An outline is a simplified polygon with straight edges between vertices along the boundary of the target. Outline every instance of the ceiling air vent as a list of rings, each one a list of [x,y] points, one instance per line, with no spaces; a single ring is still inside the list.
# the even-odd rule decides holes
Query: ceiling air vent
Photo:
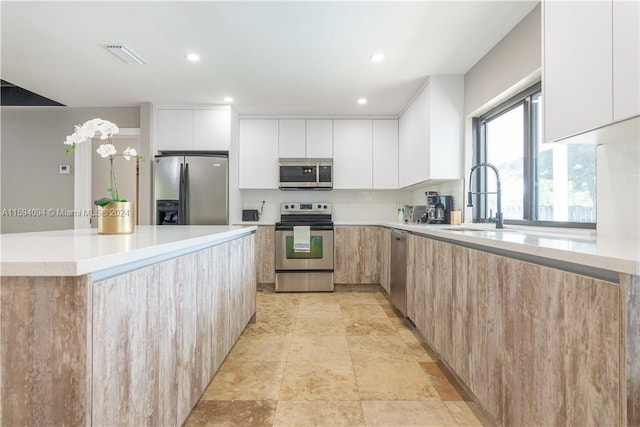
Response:
[[[137,64],[147,64],[147,61],[142,58],[125,45],[121,44],[112,44],[104,46],[109,51],[126,63]]]

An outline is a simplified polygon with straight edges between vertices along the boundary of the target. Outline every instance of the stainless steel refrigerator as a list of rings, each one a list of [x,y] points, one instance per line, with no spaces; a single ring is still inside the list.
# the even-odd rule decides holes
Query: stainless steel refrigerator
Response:
[[[182,154],[163,154],[155,157],[154,170],[154,186],[156,213],[156,225],[228,225],[228,157],[221,155],[180,153]]]

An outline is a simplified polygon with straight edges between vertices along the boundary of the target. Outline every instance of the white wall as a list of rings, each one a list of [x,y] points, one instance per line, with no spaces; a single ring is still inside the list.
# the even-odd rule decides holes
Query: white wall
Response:
[[[231,107],[231,121],[230,138],[229,161],[229,168],[228,172],[229,176],[229,200],[228,204],[229,214],[229,224],[238,223],[242,218],[242,195],[239,189],[239,124],[237,111]]]
[[[479,114],[486,111],[532,84],[540,78],[541,72],[541,6],[539,3],[528,15],[465,74],[464,113],[466,117]]]
[[[65,154],[64,138],[74,131],[74,125],[81,124],[87,120],[98,117],[112,121],[122,128],[140,128],[140,109],[136,107],[106,108],[30,107],[1,107],[1,192],[0,205],[2,209],[73,209],[74,175],[74,166],[73,157]],[[73,228],[73,216],[12,216],[6,215],[1,217],[0,228],[1,233],[63,229]],[[58,175],[58,167],[62,164],[71,165],[71,175]]]

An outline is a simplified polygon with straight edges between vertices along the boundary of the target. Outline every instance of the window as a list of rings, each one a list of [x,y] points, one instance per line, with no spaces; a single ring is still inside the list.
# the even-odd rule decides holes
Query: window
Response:
[[[502,209],[505,223],[553,226],[553,225],[595,228],[596,216],[596,146],[587,144],[542,144],[541,104],[542,96],[539,82],[483,116],[474,119],[476,142],[474,153],[474,163],[489,162],[496,166],[500,173],[502,192]],[[483,222],[496,215],[497,198],[496,194],[474,195],[474,222]],[[474,175],[472,184],[478,192],[496,193],[496,180],[493,171],[481,167]]]

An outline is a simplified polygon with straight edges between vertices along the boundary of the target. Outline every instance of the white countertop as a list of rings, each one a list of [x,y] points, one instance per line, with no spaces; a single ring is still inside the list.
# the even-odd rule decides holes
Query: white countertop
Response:
[[[610,238],[598,236],[587,230],[558,230],[544,229],[544,231],[533,230],[529,227],[506,226],[504,230],[497,230],[493,224],[463,224],[459,226],[448,225],[404,224],[389,222],[381,222],[373,225],[401,229],[426,236],[435,237],[523,254],[612,271],[637,275],[640,274],[640,241],[635,239]],[[354,224],[335,224],[339,225],[356,225]],[[471,228],[476,230],[462,230]]]
[[[134,234],[116,235],[98,235],[96,229],[61,230],[55,231],[5,234],[0,235],[0,275],[5,276],[77,276],[120,267],[125,264],[140,263],[152,264],[160,257],[175,256],[205,247],[211,246],[249,234],[256,230],[256,226],[161,226],[137,225]]]
[[[634,239],[609,238],[596,235],[595,230],[524,227],[507,225],[503,231],[496,230],[494,224],[464,224],[457,226],[446,224],[438,225],[416,224],[401,224],[396,222],[366,221],[334,221],[334,226],[379,226],[402,229],[417,234],[455,241],[544,258],[600,269],[629,274],[640,275],[640,240]],[[237,224],[250,225],[274,225],[269,223],[255,222],[243,222]],[[472,228],[479,231],[453,231],[448,229],[459,229]]]

